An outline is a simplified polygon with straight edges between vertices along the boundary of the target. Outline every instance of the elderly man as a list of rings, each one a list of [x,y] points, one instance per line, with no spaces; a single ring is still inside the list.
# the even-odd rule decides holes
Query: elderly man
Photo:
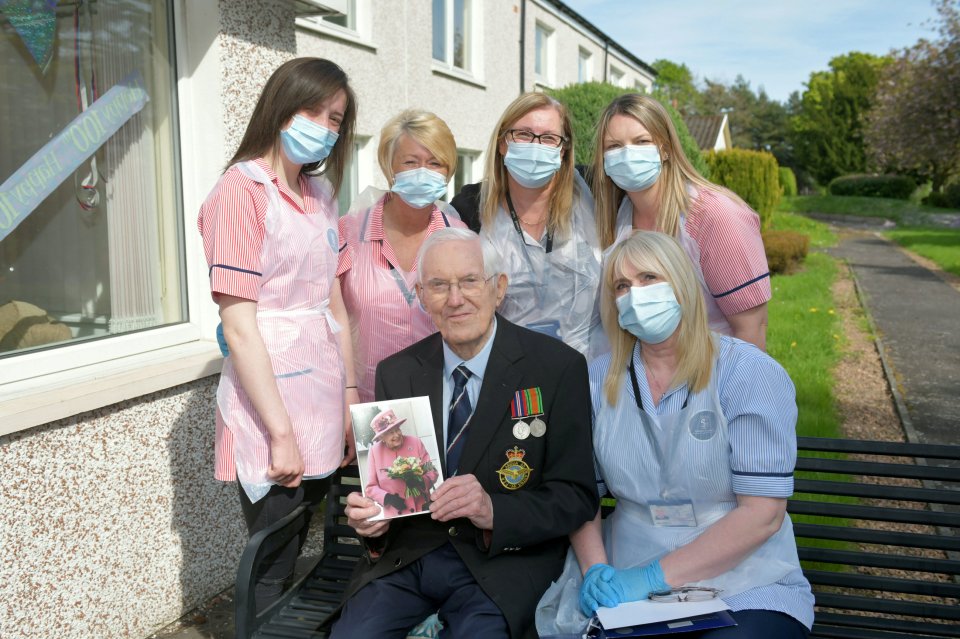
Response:
[[[404,637],[413,626],[438,609],[446,637],[536,637],[533,622],[537,601],[562,568],[570,533],[592,517],[598,507],[592,454],[588,379],[584,357],[560,341],[517,326],[494,314],[508,286],[496,253],[470,230],[450,228],[435,232],[423,244],[419,253],[417,295],[440,331],[381,362],[376,373],[377,399],[430,396],[438,441],[447,443],[442,467],[446,481],[433,493],[430,514],[390,521],[365,521],[380,511],[374,503],[355,492],[348,500],[348,518],[367,548],[347,589],[347,597],[331,639]]]

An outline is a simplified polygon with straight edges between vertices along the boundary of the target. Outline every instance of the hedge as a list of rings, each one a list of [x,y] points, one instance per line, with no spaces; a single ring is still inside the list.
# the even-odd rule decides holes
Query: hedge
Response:
[[[960,209],[960,183],[955,183],[946,186],[943,192],[934,191],[924,198],[922,203],[931,206],[952,209]]]
[[[781,194],[784,196],[794,196],[798,195],[797,179],[792,169],[788,167],[779,167],[779,181],[781,188]]]
[[[781,274],[788,273],[796,269],[804,261],[809,249],[809,236],[798,232],[783,230],[769,230],[761,233],[769,269],[772,274]]]
[[[833,179],[828,186],[831,195],[844,196],[880,197],[907,200],[917,187],[916,183],[911,177],[892,175],[847,175]]]
[[[737,194],[759,214],[762,226],[766,227],[770,221],[774,210],[780,199],[780,190],[778,164],[774,156],[768,152],[739,149],[731,149],[718,152],[709,152],[704,156],[710,168],[712,181],[728,188]]]
[[[610,84],[599,82],[589,82],[569,85],[560,89],[551,89],[546,92],[565,105],[570,112],[575,140],[574,150],[576,164],[592,164],[594,149],[594,139],[597,121],[608,104],[621,95],[632,92]],[[663,100],[658,100],[663,104],[670,116],[677,131],[684,152],[691,163],[704,177],[708,177],[709,168],[703,158],[699,148],[682,119],[679,113]]]

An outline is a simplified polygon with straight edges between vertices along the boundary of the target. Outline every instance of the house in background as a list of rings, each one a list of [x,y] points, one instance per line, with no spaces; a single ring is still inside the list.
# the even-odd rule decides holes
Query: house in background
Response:
[[[684,121],[690,133],[693,137],[702,151],[722,151],[733,147],[729,124],[728,114],[723,113],[716,115],[698,115],[684,116]]]
[[[451,125],[462,159],[452,188],[480,178],[488,136],[504,107],[521,91],[605,79],[631,90],[649,89],[655,72],[559,0],[98,0],[30,4],[31,21],[0,2],[0,141],[0,327],[10,328],[0,338],[0,585],[0,636],[79,638],[144,637],[231,584],[246,535],[235,486],[213,481],[215,389],[222,360],[213,335],[218,320],[196,224],[198,210],[235,150],[261,88],[275,67],[296,56],[322,56],[340,63],[349,74],[360,103],[355,158],[348,173],[342,206],[367,185],[385,186],[374,156],[383,122],[409,105],[433,110]]]

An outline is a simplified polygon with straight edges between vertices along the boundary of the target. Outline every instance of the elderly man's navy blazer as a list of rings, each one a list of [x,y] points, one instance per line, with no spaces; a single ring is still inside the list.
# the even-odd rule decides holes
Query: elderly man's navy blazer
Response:
[[[489,548],[485,547],[482,533],[465,518],[441,523],[424,514],[392,521],[384,538],[370,542],[380,546],[380,555],[375,559],[367,555],[360,561],[347,590],[348,597],[370,581],[409,564],[443,544],[451,542],[480,586],[504,613],[513,638],[532,633],[536,605],[543,592],[561,572],[568,545],[567,535],[595,516],[598,505],[592,446],[590,397],[586,364],[582,355],[556,339],[519,327],[498,316],[494,341],[459,466],[459,475],[474,474],[493,502],[494,524]],[[439,332],[380,362],[376,375],[376,398],[385,400],[429,395],[438,442],[445,442],[442,430],[443,352]],[[538,388],[542,393],[546,434],[541,437],[530,436],[521,440],[514,436],[510,407],[516,391]],[[516,447],[523,453],[522,461],[532,469],[522,487],[511,489],[499,473]]]

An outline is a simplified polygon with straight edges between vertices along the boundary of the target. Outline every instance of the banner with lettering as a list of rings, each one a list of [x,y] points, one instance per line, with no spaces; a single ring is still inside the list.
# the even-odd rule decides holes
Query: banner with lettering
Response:
[[[0,186],[0,242],[8,235],[62,183],[67,179],[91,156],[126,122],[141,110],[149,100],[140,71],[134,71],[105,93],[35,154]]]

